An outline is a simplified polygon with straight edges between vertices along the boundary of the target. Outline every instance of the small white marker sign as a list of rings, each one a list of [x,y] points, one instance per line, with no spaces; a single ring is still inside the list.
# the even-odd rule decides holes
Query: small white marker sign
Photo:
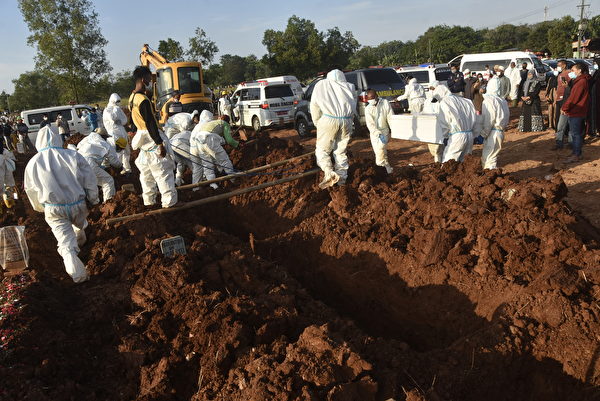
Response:
[[[186,255],[186,250],[185,243],[183,237],[179,236],[174,236],[176,237],[166,238],[160,242],[160,247],[162,252],[164,256],[172,258],[178,255]]]

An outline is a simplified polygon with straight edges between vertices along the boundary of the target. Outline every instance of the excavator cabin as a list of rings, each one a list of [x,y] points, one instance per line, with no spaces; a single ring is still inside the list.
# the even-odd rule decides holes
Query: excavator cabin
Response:
[[[204,110],[208,110],[212,111],[212,102],[210,90],[204,85],[203,78],[202,67],[199,62],[169,62],[165,58],[145,44],[140,55],[140,60],[143,66],[154,66],[154,98],[156,110],[160,112],[164,105],[171,97],[176,89],[181,94],[180,101],[182,104],[182,111],[190,113],[197,109],[200,112]],[[160,114],[160,124],[166,123],[166,118]]]

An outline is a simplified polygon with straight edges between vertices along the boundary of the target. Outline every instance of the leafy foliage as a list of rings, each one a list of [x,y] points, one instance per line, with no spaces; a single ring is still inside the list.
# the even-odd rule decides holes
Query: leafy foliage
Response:
[[[189,39],[189,48],[186,53],[190,58],[198,61],[204,64],[209,64],[213,61],[215,54],[219,52],[219,50],[215,42],[208,38],[204,30],[198,27],[195,30],[195,35]]]
[[[56,100],[60,95],[59,85],[52,75],[44,72],[36,71],[22,73],[13,83],[16,88],[10,98],[11,110],[22,110],[39,108],[57,104]]]
[[[174,62],[183,61],[184,55],[184,51],[179,41],[177,41],[171,38],[167,38],[167,40],[160,40],[158,47],[158,52],[170,62]]]
[[[77,102],[87,100],[87,93],[84,89],[111,70],[104,48],[107,43],[100,30],[98,20],[98,16],[89,0],[18,0],[18,5],[31,34],[28,38],[28,44],[37,49],[36,64],[36,69],[49,72],[54,75],[53,79],[62,89],[63,99],[73,100]]]

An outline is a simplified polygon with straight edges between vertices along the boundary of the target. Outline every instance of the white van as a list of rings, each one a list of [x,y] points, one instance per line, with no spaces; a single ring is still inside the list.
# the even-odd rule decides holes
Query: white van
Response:
[[[90,134],[91,129],[81,117],[83,111],[86,110],[91,113],[92,106],[79,104],[80,105],[71,105],[51,107],[31,110],[22,111],[21,114],[23,121],[29,128],[29,136],[34,144],[37,134],[37,133],[40,128],[40,124],[43,120],[43,115],[47,113],[50,123],[55,124],[58,114],[62,115],[62,118],[68,122],[70,129],[70,133],[74,133],[78,132],[84,135]]]
[[[411,76],[416,79],[418,83],[422,86],[425,91],[429,91],[430,84],[435,81],[438,81],[441,85],[447,86],[447,81],[451,74],[451,70],[449,66],[442,64],[435,65],[416,66],[410,66],[400,67],[395,69],[402,79],[408,84],[407,76]]]
[[[293,104],[302,98],[303,88],[295,76],[281,76],[240,83],[231,97],[232,110],[234,115],[233,125],[252,127],[256,132],[262,127],[269,127],[293,123]]]
[[[545,71],[544,66],[535,54],[521,51],[509,51],[505,52],[488,53],[472,54],[466,54],[456,57],[447,64],[452,65],[458,65],[460,62],[460,71],[468,69],[473,73],[485,73],[485,64],[491,68],[495,65],[501,65],[506,68],[509,67],[511,62],[515,63],[519,70],[523,63],[527,63],[527,68],[530,69],[534,68],[537,74],[538,81],[545,81]]]

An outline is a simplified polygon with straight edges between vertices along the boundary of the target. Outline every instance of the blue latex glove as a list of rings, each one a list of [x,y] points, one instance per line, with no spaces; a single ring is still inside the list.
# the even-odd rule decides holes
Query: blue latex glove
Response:
[[[388,139],[384,134],[380,134],[379,137],[380,140],[384,145],[388,143]]]
[[[474,144],[476,144],[480,145],[484,143],[484,138],[480,135],[474,139]]]

